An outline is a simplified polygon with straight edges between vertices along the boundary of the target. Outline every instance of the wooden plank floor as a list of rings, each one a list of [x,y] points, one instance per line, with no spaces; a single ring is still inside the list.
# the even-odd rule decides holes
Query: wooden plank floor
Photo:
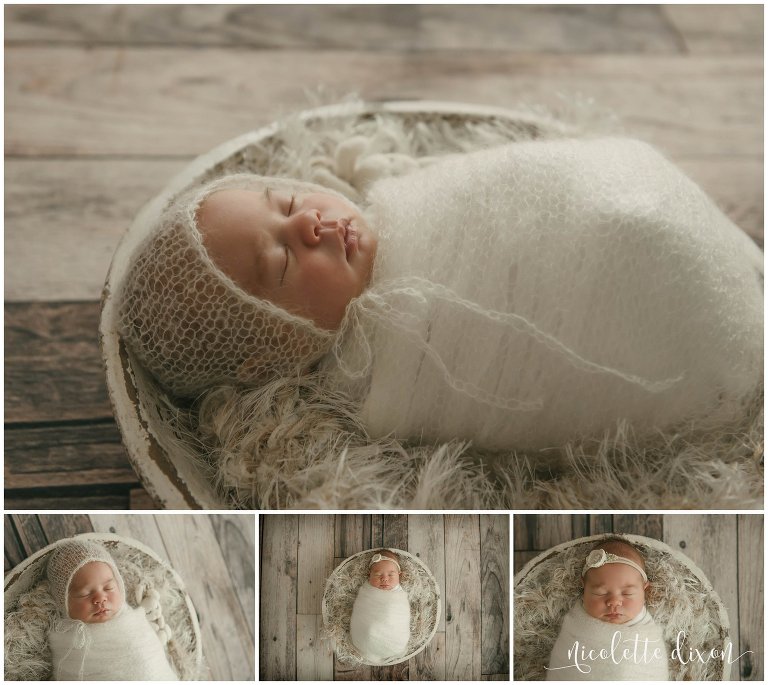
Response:
[[[762,245],[763,203],[763,10],[762,6],[548,5],[228,6],[14,5],[5,7],[5,472],[6,506],[17,508],[140,508],[149,506],[122,448],[107,397],[96,335],[100,292],[115,245],[140,207],[193,157],[226,140],[308,104],[307,90],[344,96],[353,91],[368,99],[441,99],[513,107],[521,102],[564,107],[560,94],[578,94],[620,114],[630,132],[660,146],[713,196],[730,216]]]
[[[753,651],[731,665],[730,679],[763,681],[764,675],[764,619],[763,574],[764,518],[762,514],[706,514],[702,515],[666,514],[632,515],[628,514],[572,515],[514,515],[514,574],[518,573],[527,562],[552,546],[584,536],[605,533],[626,533],[646,536],[660,540],[689,557],[705,574],[723,601],[731,624],[731,637],[734,644],[734,656],[749,651]]]
[[[295,515],[265,514],[260,516],[260,619],[259,660],[260,680],[509,680],[509,518],[505,515]],[[350,666],[337,662],[328,641],[323,640],[321,604],[325,581],[336,566],[353,553],[377,547],[391,547],[405,550],[419,557],[432,572],[442,590],[442,614],[436,635],[425,650],[407,662],[386,667]]]
[[[253,680],[255,665],[255,595],[254,590],[255,568],[255,520],[252,514],[235,515],[67,514],[6,514],[4,518],[5,566],[6,573],[27,557],[54,541],[79,533],[90,532],[110,532],[133,538],[147,545],[176,570],[183,580],[197,612],[200,624],[204,656],[209,672],[207,680]]]

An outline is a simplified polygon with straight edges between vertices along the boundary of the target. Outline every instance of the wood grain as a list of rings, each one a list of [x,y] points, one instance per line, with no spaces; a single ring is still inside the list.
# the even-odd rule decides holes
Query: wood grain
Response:
[[[147,44],[203,46],[245,46],[261,49],[309,48],[316,50],[340,48],[368,51],[478,50],[501,49],[519,52],[679,52],[683,48],[675,27],[657,6],[525,6],[503,5],[477,7],[430,5],[345,6],[203,6],[177,5],[173,6],[94,6],[90,12],[84,7],[6,7],[6,43],[10,45],[29,43]],[[755,33],[744,25],[740,35],[743,39]]]
[[[184,578],[185,585],[200,617],[201,639],[207,664],[220,680],[252,680],[254,676],[254,637],[236,595],[237,588],[233,584],[231,575],[221,554],[210,554],[206,551],[220,549],[215,530],[209,517],[202,515],[160,516],[155,517],[170,563]],[[244,542],[247,547],[240,556],[240,564],[253,568],[253,546]]]
[[[13,490],[5,492],[5,510],[104,510],[108,509],[129,510],[130,500],[128,491],[114,492],[98,492],[106,488],[98,487],[89,487],[86,491],[79,489],[63,489],[53,493],[34,490]]]
[[[737,516],[738,540],[738,617],[740,641],[739,651],[733,658],[744,652],[749,652],[734,665],[732,672],[734,678],[737,673],[740,680],[764,681],[764,675],[764,596],[762,590],[764,586],[764,518],[762,514],[742,515]]]
[[[480,534],[477,516],[449,515],[445,519],[446,568],[446,680],[478,680],[482,674],[480,645],[481,639],[480,603],[481,571],[478,556],[480,548]]]
[[[335,556],[343,559],[361,551],[371,548],[371,515],[355,515],[337,514],[335,523],[334,544]]]
[[[135,485],[139,483],[121,443],[118,428],[111,421],[106,423],[66,424],[41,427],[10,428],[5,431],[5,453],[4,466],[5,488],[12,489],[51,488],[108,484]]]
[[[681,38],[685,51],[689,53],[723,53],[727,54],[740,53],[755,53],[763,48],[763,8],[759,5],[730,4],[726,5],[675,5],[661,5],[661,9]]]
[[[445,567],[445,537],[443,519],[442,515],[408,516],[408,550],[422,561],[430,570],[440,588],[446,588]],[[442,610],[437,629],[439,633],[444,633],[446,612],[445,601],[445,592],[441,594]],[[443,662],[442,668],[438,669],[437,664],[433,664],[435,671],[444,673],[445,667]],[[439,656],[444,659],[444,648],[441,654],[432,654],[433,660]]]
[[[6,232],[6,254],[14,255],[14,259],[6,260],[6,280],[5,297],[7,301],[78,300],[98,301],[117,244],[142,206],[154,196],[191,158],[169,160],[149,156],[142,159],[74,159],[70,158],[6,159],[5,223],[13,229]],[[96,339],[95,329],[91,327],[91,336]]]
[[[296,680],[296,626],[297,572],[299,533],[298,515],[261,515],[262,538],[260,574],[260,609],[259,680]]]
[[[253,514],[234,514],[226,516],[216,515],[209,516],[223,561],[228,571],[237,602],[248,625],[252,645],[255,638],[255,561],[255,520]]]
[[[420,680],[443,681],[447,679],[446,674],[445,642],[446,636],[444,631],[438,631],[427,646],[409,662],[409,680]]]
[[[297,634],[296,638],[297,650],[297,681],[318,681],[333,680],[333,652],[328,641],[322,638],[323,624],[322,616],[314,614],[310,615],[298,614],[297,619]]]
[[[275,102],[285,111],[306,106],[305,88],[323,84],[330,93],[358,92],[366,99],[436,99],[505,106],[527,101],[555,106],[564,94],[595,98],[602,106],[621,115],[636,134],[655,143],[674,157],[695,151],[698,155],[759,155],[762,148],[762,62],[760,56],[726,55],[697,57],[653,55],[595,55],[517,54],[506,51],[436,51],[420,53],[289,50],[252,52],[215,48],[197,51],[182,48],[128,47],[37,47],[28,50],[22,47],[6,49],[6,155],[27,157],[44,155],[193,156],[241,133],[267,123],[275,117]]]
[[[81,303],[8,303],[5,308],[5,422],[56,421],[79,419],[110,419],[112,415],[108,397],[98,344],[99,305],[95,302]]]
[[[91,514],[89,518],[96,532],[111,533],[141,541],[151,549],[162,559],[167,563],[171,562],[162,536],[158,527],[156,517],[152,515],[135,514],[130,516],[118,513],[107,513],[105,514]]]
[[[28,555],[17,533],[14,516],[9,514],[4,514],[4,545],[5,555],[4,568],[6,574],[25,559]]]
[[[333,570],[334,530],[334,515],[304,515],[299,518],[299,534],[297,581],[297,614],[322,615],[322,599],[326,580]]]
[[[505,516],[483,515],[479,517],[480,526],[481,559],[481,623],[482,639],[481,666],[483,675],[489,675],[509,672],[509,616],[510,612],[509,599],[509,518]]]
[[[390,514],[382,516],[381,546],[384,547],[408,550],[408,516],[401,514]],[[374,515],[372,523],[372,538],[375,534],[374,525],[373,521],[378,519]]]
[[[615,514],[613,517],[613,533],[634,534],[661,540],[663,536],[663,516],[659,514],[633,515]]]

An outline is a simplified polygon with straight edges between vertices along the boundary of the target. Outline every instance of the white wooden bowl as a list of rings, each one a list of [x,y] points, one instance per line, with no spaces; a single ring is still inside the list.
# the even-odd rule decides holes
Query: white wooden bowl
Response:
[[[332,615],[337,608],[333,606],[332,586],[341,577],[349,577],[356,560],[365,555],[369,555],[380,547],[359,552],[347,558],[337,566],[326,582],[322,603],[322,612],[323,620],[327,632],[334,637],[337,656],[343,661],[352,660],[351,656],[358,652],[350,642],[348,630],[349,616],[345,616],[342,622],[338,617],[334,620]],[[430,611],[434,610],[435,614],[425,636],[404,656],[386,663],[389,666],[409,660],[426,648],[436,633],[439,624],[442,608],[440,588],[432,573],[420,559],[406,551],[393,548],[387,548],[399,556],[401,563],[404,559],[422,570],[431,595],[428,605]],[[377,665],[363,659],[356,657],[359,662],[370,665]],[[355,598],[350,595],[346,598],[350,603],[349,610]],[[420,610],[412,604],[411,612]],[[359,585],[353,589],[355,597]],[[403,582],[403,587],[407,590],[407,583]]]

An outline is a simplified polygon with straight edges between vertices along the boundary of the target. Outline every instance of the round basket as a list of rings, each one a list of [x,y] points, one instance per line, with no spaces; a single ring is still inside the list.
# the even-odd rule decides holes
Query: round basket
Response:
[[[643,554],[651,586],[646,594],[648,607],[657,623],[664,627],[664,636],[671,655],[680,631],[685,631],[686,637],[680,643],[683,655],[688,659],[690,647],[709,652],[712,648],[727,653],[731,650],[730,627],[727,613],[722,601],[704,574],[689,558],[660,541],[645,536],[605,534],[580,538],[555,546],[529,561],[515,577],[515,629],[514,668],[515,680],[545,680],[546,666],[564,616],[580,594],[581,571],[588,551],[601,540],[621,538],[634,545]],[[729,669],[721,659],[711,659],[705,665],[694,659],[684,666],[680,660],[670,659],[670,680],[729,680]]]
[[[117,306],[114,295],[124,278],[134,251],[151,229],[167,201],[179,192],[192,184],[234,171],[246,171],[266,175],[275,175],[275,169],[268,168],[269,156],[264,154],[264,148],[279,140],[280,122],[275,123],[231,140],[194,160],[140,211],[120,243],[113,257],[103,292],[100,326],[100,343],[106,371],[107,385],[115,416],[131,463],[145,488],[160,506],[171,509],[222,508],[210,483],[195,463],[194,451],[173,425],[175,401],[164,393],[126,350],[117,331]],[[563,135],[569,129],[564,124],[533,114],[488,107],[425,101],[330,106],[305,111],[298,116],[309,127],[317,121],[369,121],[380,114],[419,125],[439,123],[437,128],[479,123],[500,122],[511,131],[509,140],[513,139],[514,131],[527,138],[537,137],[541,134]],[[488,142],[478,139],[477,146]]]
[[[74,537],[96,542],[104,546],[113,557],[125,581],[129,601],[138,584],[138,579],[145,580],[147,576],[163,579],[164,587],[160,593],[163,614],[174,635],[174,647],[169,650],[169,656],[180,679],[193,680],[203,676],[203,656],[200,629],[195,609],[179,575],[152,550],[139,541],[109,533],[85,533]],[[48,598],[48,606],[41,606],[30,594],[44,577],[49,556],[56,547],[73,538],[66,538],[48,545],[23,561],[5,576],[4,589],[5,640],[6,650],[6,678],[11,679],[7,661],[9,649],[39,655],[47,654],[47,630],[51,616],[46,609],[56,610],[47,589],[43,596]],[[14,645],[13,627],[8,623],[9,613],[20,611],[24,627],[23,644]],[[136,570],[141,569],[141,576],[137,575]]]
[[[376,550],[371,549],[360,552],[345,559],[333,572],[326,582],[322,603],[322,612],[326,635],[333,640],[337,658],[342,662],[374,665],[361,656],[350,640],[350,624],[352,609],[359,587],[368,579],[369,555]],[[404,578],[401,583],[409,598],[411,614],[411,634],[406,655],[387,662],[386,666],[409,660],[425,648],[437,630],[441,614],[440,589],[432,573],[419,558],[403,550],[389,548],[399,556]]]

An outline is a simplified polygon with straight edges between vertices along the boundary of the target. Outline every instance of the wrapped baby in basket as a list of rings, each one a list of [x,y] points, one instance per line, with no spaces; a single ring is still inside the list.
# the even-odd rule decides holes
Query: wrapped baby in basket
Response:
[[[369,564],[369,575],[367,581],[361,585],[354,603],[350,623],[350,639],[367,663],[376,664],[385,664],[405,654],[410,637],[410,606],[407,593],[400,584],[401,570],[398,555],[390,550],[380,550],[372,555]]]
[[[258,388],[271,379],[315,372],[329,405],[344,398],[370,437],[439,443],[460,438],[484,450],[541,449],[600,435],[625,420],[639,436],[682,425],[714,430],[739,419],[761,390],[763,301],[760,252],[681,171],[648,145],[628,138],[523,141],[467,154],[448,156],[410,174],[373,183],[361,209],[334,191],[308,183],[240,174],[221,178],[176,196],[136,255],[119,294],[121,332],[131,351],[166,390],[179,397],[198,398],[221,385]]]
[[[668,653],[661,627],[657,625],[645,606],[645,596],[649,583],[643,558],[634,546],[622,540],[606,540],[592,549],[586,558],[582,572],[583,593],[565,617],[551,654],[547,672],[547,680],[604,680],[615,681],[638,680],[658,681],[669,680]]]
[[[101,545],[86,541],[70,541],[58,547],[48,562],[47,572],[51,593],[60,613],[48,635],[53,660],[54,680],[122,680],[126,681],[179,680],[166,657],[164,646],[170,638],[170,629],[165,625],[157,593],[152,591],[145,596],[137,608],[127,605],[123,579],[112,557]]]

